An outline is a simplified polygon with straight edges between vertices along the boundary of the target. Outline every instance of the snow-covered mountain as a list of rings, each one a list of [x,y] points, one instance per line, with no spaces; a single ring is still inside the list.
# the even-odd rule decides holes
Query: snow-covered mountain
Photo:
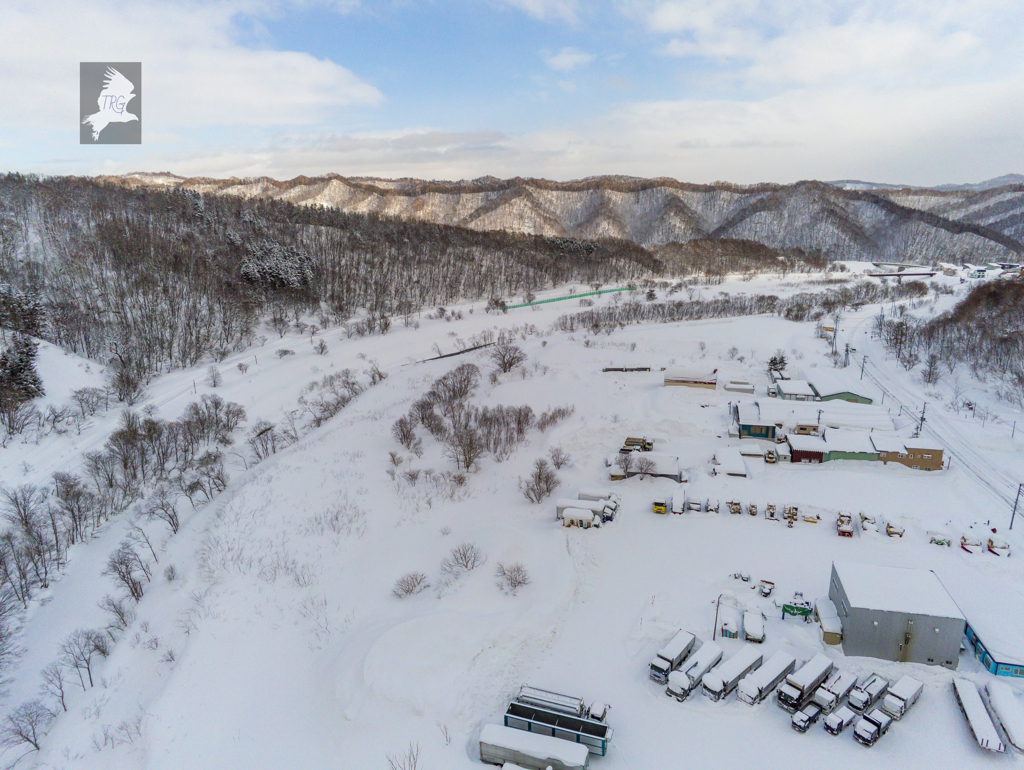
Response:
[[[1007,185],[951,190],[912,188],[854,182],[739,185],[725,184],[699,185],[663,178],[598,177],[568,182],[518,178],[500,180],[490,177],[455,182],[396,179],[348,178],[333,174],[318,178],[298,177],[284,182],[268,178],[241,179],[173,178],[166,174],[133,174],[112,179],[122,184],[176,186],[210,194],[273,199],[486,230],[589,239],[612,237],[630,240],[648,248],[697,239],[747,239],[778,249],[800,249],[837,259],[996,260],[1024,253],[1024,186],[1011,174]]]

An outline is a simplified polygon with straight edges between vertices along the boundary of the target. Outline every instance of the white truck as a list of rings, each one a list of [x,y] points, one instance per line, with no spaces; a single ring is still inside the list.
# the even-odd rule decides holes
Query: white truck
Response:
[[[592,511],[596,517],[600,517],[601,521],[609,521],[613,520],[617,509],[617,504],[607,501],[589,501],[577,499],[565,498],[556,500],[556,518],[562,521],[565,510],[570,509],[580,509]]]
[[[872,708],[885,694],[889,685],[889,681],[877,673],[873,673],[865,681],[854,688],[849,695],[848,704],[855,712],[863,714]]]
[[[824,729],[829,733],[833,735],[839,735],[857,718],[857,714],[853,710],[846,706],[842,706],[826,717],[824,721]]]
[[[738,685],[740,680],[753,671],[760,667],[763,661],[763,654],[754,646],[745,646],[737,654],[704,675],[701,681],[703,694],[713,701],[718,701],[728,696]]]
[[[666,694],[682,703],[701,683],[703,676],[721,661],[723,653],[721,647],[714,642],[706,642],[687,660],[685,665],[669,674],[666,690]]]
[[[857,676],[850,672],[833,672],[829,679],[818,688],[812,697],[812,701],[820,706],[825,714],[829,714],[847,697],[857,684]]]
[[[882,700],[880,707],[884,712],[896,720],[901,719],[917,701],[923,690],[923,683],[909,676],[904,676],[895,684],[889,688],[887,693]]]
[[[610,490],[602,488],[580,488],[578,495],[578,500],[597,501],[612,501],[617,505],[621,503],[619,495]]]
[[[880,709],[875,708],[859,720],[854,728],[854,737],[856,741],[867,747],[873,746],[881,736],[887,732],[894,721]]]
[[[793,729],[801,733],[805,733],[820,717],[822,713],[821,707],[812,702],[806,705],[803,709],[794,713],[791,719],[791,725]]]
[[[804,708],[811,700],[815,691],[825,680],[833,670],[833,663],[825,655],[818,653],[799,669],[788,676],[778,691],[778,705],[791,714]]]
[[[651,663],[649,671],[650,678],[661,683],[666,683],[670,673],[676,669],[683,662],[693,649],[695,641],[694,635],[682,630],[678,630],[670,641],[658,651]]]
[[[737,699],[753,706],[769,696],[774,689],[795,669],[796,661],[792,655],[780,650],[771,657],[758,669],[741,680],[737,688]]]

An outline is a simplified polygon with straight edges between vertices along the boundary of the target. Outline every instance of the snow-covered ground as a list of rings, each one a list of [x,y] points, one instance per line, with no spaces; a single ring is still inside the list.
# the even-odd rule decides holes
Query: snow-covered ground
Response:
[[[96,687],[73,692],[38,753],[21,761],[62,768],[178,768],[387,767],[385,756],[419,743],[421,769],[478,767],[476,739],[483,724],[499,723],[509,698],[525,683],[611,704],[612,749],[590,766],[609,770],[695,766],[969,767],[1021,758],[988,758],[973,742],[954,701],[948,669],[844,657],[840,648],[823,646],[817,626],[787,618],[750,588],[763,578],[776,582],[775,599],[826,596],[832,559],[933,569],[969,618],[1022,646],[1023,521],[1007,533],[1010,510],[999,498],[1013,479],[1024,480],[1024,430],[1011,439],[1012,410],[971,380],[967,394],[1001,415],[986,426],[945,409],[952,383],[923,387],[915,372],[905,373],[866,333],[877,306],[847,315],[838,337],[870,358],[864,370],[905,436],[922,403],[929,402],[926,425],[979,471],[971,472],[956,458],[947,472],[927,473],[879,463],[838,462],[820,466],[774,464],[745,457],[747,479],[711,475],[710,456],[729,444],[727,403],[742,397],[719,390],[662,387],[661,366],[712,363],[724,378],[747,376],[764,398],[764,361],[779,347],[810,380],[831,347],[814,336],[814,325],[764,316],[625,328],[608,335],[549,333],[552,321],[578,304],[572,301],[487,316],[479,304],[460,321],[426,320],[416,330],[397,323],[387,336],[348,339],[337,328],[319,333],[331,350],[318,357],[306,337],[276,338],[220,363],[225,382],[215,391],[205,384],[205,366],[160,377],[140,404],[171,420],[201,394],[214,392],[247,408],[249,425],[294,408],[305,383],[346,367],[362,371],[372,359],[390,376],[295,445],[248,470],[237,462],[227,491],[195,511],[182,499],[183,529],[164,543],[134,623],[99,664]],[[919,704],[871,750],[815,726],[804,736],[790,729],[789,716],[770,701],[756,706],[695,696],[680,705],[648,678],[647,663],[678,627],[710,640],[719,596],[766,612],[764,658],[783,648],[804,660],[823,650],[843,670],[914,675],[927,685]],[[391,426],[437,377],[468,360],[485,372],[474,403],[531,406],[536,413],[570,403],[576,411],[500,464],[487,457],[451,497],[422,476],[414,485],[400,479],[404,469],[452,470],[436,442],[421,428],[423,458],[403,452],[396,479],[390,478]],[[115,586],[99,572],[126,527],[127,515],[74,552],[66,572],[29,607],[6,707],[36,696],[40,672],[71,630],[103,625],[97,601]],[[618,519],[597,530],[563,529],[554,518],[554,498],[533,506],[516,487],[537,459],[557,445],[573,455],[554,497],[573,496],[580,486],[614,486],[624,501]],[[100,448],[119,418],[114,409],[73,433],[0,451],[4,484],[45,483],[54,470],[74,470],[83,452]],[[743,514],[655,515],[650,508],[655,496],[680,495],[793,505],[822,514],[820,524],[799,520],[793,528]],[[628,434],[652,437],[658,450],[677,454],[690,480],[682,486],[661,478],[609,483],[605,462]],[[490,383],[487,351],[413,364],[482,331],[528,325],[540,330],[517,340],[528,356],[525,368]],[[99,380],[98,367],[49,348],[39,363],[51,400]],[[996,528],[1015,550],[1009,559],[931,545],[926,532],[942,528],[957,540],[973,525]],[[906,536],[892,539],[858,527],[852,540],[835,536],[838,510],[900,520]],[[730,281],[702,292],[790,293],[823,288],[793,276]],[[487,563],[456,579],[446,579],[439,566],[454,545],[478,545]],[[522,562],[532,580],[513,597],[496,586],[496,566]],[[432,585],[419,595],[398,599],[390,591],[399,575],[423,571]],[[979,683],[989,679],[972,655],[963,654],[958,673]],[[606,366],[652,366],[651,373],[601,373]],[[723,640],[727,659],[744,643]],[[161,575],[172,564],[178,573],[172,582]],[[1021,698],[1022,682],[1006,679]],[[297,353],[279,360],[276,348]]]

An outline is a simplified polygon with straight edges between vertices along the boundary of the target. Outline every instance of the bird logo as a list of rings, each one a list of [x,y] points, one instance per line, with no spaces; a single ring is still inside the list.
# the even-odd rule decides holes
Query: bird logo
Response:
[[[86,117],[83,121],[83,125],[91,125],[93,141],[98,141],[101,132],[111,123],[125,123],[139,120],[138,116],[127,111],[127,106],[130,101],[135,98],[133,83],[113,67],[107,67],[103,86],[97,101],[99,111]]]

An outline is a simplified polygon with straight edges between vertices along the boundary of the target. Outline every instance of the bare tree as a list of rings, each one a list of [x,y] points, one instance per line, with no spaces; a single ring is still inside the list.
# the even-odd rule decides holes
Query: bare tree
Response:
[[[216,388],[222,384],[223,380],[223,376],[216,365],[210,365],[207,371],[206,381],[211,387]]]
[[[560,483],[556,475],[549,465],[547,459],[540,458],[535,461],[533,473],[527,478],[519,480],[519,488],[530,502],[538,503],[550,496]]]
[[[499,563],[497,568],[496,575],[498,579],[498,586],[514,596],[519,588],[530,583],[531,581],[525,567],[520,563],[519,562],[508,564]]]
[[[931,385],[936,383],[940,376],[940,369],[941,361],[940,357],[937,353],[933,352],[928,355],[925,363],[925,367],[921,375],[923,383]]]
[[[76,671],[83,690],[93,687],[93,678],[92,663],[93,657],[97,652],[96,636],[103,637],[97,631],[78,629],[66,638],[59,647],[59,663]],[[88,687],[85,683],[88,679]]]
[[[177,495],[168,485],[161,485],[153,495],[145,509],[145,514],[149,519],[163,521],[171,531],[172,536],[178,532],[180,525],[180,521],[176,506]]]
[[[411,450],[413,445],[417,438],[415,432],[416,418],[412,415],[400,417],[392,426],[392,435],[397,442],[405,448]]]
[[[426,575],[420,572],[410,572],[399,578],[396,582],[392,592],[397,598],[403,598],[406,596],[417,594],[429,587]]]
[[[563,450],[561,447],[552,447],[549,451],[549,456],[554,467],[559,470],[571,463],[572,459],[571,455]]]
[[[497,345],[492,349],[491,356],[492,360],[500,372],[507,373],[524,362],[526,359],[526,354],[517,346],[510,343],[502,343]]]
[[[653,475],[656,469],[656,464],[653,460],[641,456],[636,461],[636,469],[642,480],[643,479],[650,475]]]
[[[456,427],[449,433],[445,449],[445,454],[456,463],[457,469],[469,471],[475,467],[478,461],[486,452],[486,446],[479,430],[470,422],[466,421]]]
[[[99,601],[98,606],[110,615],[107,625],[107,631],[113,640],[115,632],[123,632],[135,621],[135,612],[127,603],[125,599],[119,599],[107,594]]]
[[[419,770],[419,766],[420,749],[418,743],[410,743],[408,748],[405,753],[397,755],[386,754],[386,758],[388,763],[388,770]]]
[[[54,717],[53,713],[45,707],[41,700],[36,699],[22,704],[7,715],[0,730],[0,743],[9,747],[15,747],[27,744],[36,751],[40,751],[40,742],[44,737]]]
[[[132,547],[127,540],[122,542],[116,551],[108,558],[106,566],[102,574],[112,577],[124,587],[132,598],[137,601],[141,599],[144,592],[145,583],[149,582],[151,574],[148,566]]]
[[[636,462],[635,456],[635,452],[629,451],[631,452],[620,452],[615,458],[614,463],[620,470],[623,476],[628,476],[630,472],[634,467]]]
[[[126,540],[133,548],[136,546],[145,546],[150,552],[155,563],[160,563],[148,535],[142,527],[137,522],[133,522],[129,528]]]
[[[66,697],[66,669],[59,662],[55,661],[47,665],[41,672],[42,684],[41,689],[44,694],[49,696],[59,703],[63,710],[67,712]]]

